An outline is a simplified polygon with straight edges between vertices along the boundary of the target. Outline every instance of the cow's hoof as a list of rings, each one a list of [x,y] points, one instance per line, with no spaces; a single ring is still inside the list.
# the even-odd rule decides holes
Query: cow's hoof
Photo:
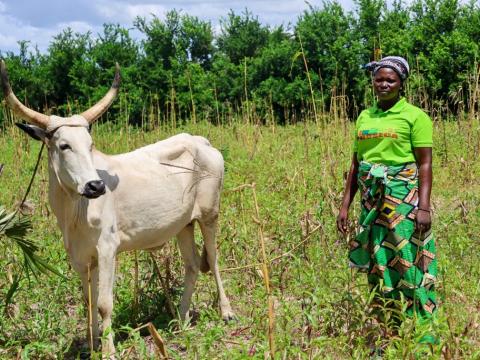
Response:
[[[229,312],[225,312],[222,316],[223,321],[226,323],[233,322],[237,320],[237,318],[235,314],[231,311],[227,311]]]

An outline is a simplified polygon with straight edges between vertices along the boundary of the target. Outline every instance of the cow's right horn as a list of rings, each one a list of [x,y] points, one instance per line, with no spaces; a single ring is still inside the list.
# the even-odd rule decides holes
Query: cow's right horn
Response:
[[[20,102],[17,98],[13,92],[9,82],[8,76],[5,63],[3,59],[0,62],[0,79],[1,85],[5,99],[8,104],[17,116],[27,121],[44,129],[46,128],[49,122],[49,117],[41,113],[35,111],[27,107]]]

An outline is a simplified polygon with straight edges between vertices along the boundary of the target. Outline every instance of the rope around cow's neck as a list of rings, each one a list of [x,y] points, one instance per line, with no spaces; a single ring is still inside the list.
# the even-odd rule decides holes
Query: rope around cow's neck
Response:
[[[26,191],[23,197],[21,202],[19,204],[14,213],[10,218],[3,226],[0,230],[0,233],[4,231],[8,225],[12,220],[18,213],[26,200],[29,193],[39,166],[39,165],[45,144],[43,141],[39,152],[34,170],[29,183]]]

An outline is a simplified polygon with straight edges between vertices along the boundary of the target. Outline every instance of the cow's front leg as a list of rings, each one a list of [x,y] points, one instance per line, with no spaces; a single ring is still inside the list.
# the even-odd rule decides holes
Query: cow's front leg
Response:
[[[99,275],[98,288],[98,310],[102,318],[102,330],[104,336],[102,342],[102,358],[114,358],[115,349],[113,333],[111,328],[112,322],[111,320],[113,308],[113,291],[116,249],[110,245],[103,245],[99,244],[97,247],[98,255],[98,271]],[[108,331],[107,335],[104,331]]]
[[[91,328],[87,325],[87,339],[88,343],[93,342],[93,349],[98,350],[99,340],[98,311],[97,305],[98,289],[98,268],[94,265],[90,265],[90,284],[88,277],[88,267],[83,268],[79,273],[82,283],[84,297],[88,316],[90,316],[90,310],[91,312],[92,324]]]

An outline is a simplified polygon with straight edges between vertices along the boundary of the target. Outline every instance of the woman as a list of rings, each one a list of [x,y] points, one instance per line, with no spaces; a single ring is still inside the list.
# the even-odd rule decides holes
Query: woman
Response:
[[[430,197],[432,182],[432,121],[422,110],[408,103],[401,93],[409,72],[408,62],[400,57],[390,56],[366,65],[373,74],[373,87],[378,100],[374,106],[363,111],[357,119],[352,161],[341,206],[337,220],[337,227],[342,234],[346,234],[348,226],[348,209],[358,189],[361,193],[361,214],[359,220],[359,231],[350,244],[349,258],[351,266],[368,272],[368,281],[372,289],[387,298],[398,299],[404,298],[407,303],[407,315],[416,313],[419,318],[430,318],[436,309],[434,285],[436,270],[435,245],[431,231]]]

